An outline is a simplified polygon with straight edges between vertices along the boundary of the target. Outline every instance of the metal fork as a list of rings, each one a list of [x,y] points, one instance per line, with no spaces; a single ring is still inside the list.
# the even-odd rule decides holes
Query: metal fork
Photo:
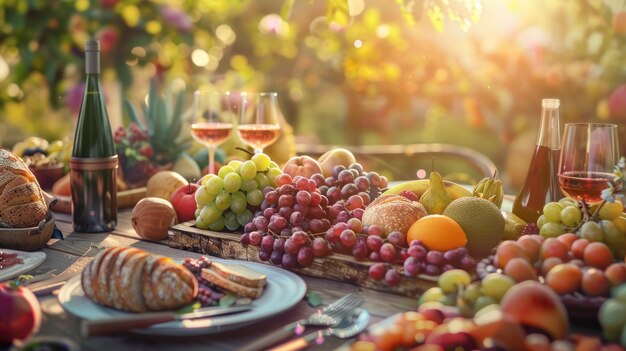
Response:
[[[305,348],[309,345],[314,343],[320,345],[323,343],[325,338],[331,335],[341,339],[351,338],[362,332],[367,326],[370,319],[370,315],[368,311],[364,309],[357,309],[353,311],[353,315],[346,316],[340,323],[335,326],[306,335],[296,339],[292,340],[268,350],[269,351],[296,351]]]
[[[282,328],[269,333],[253,342],[240,349],[240,351],[250,351],[265,350],[270,346],[288,338],[293,335],[303,335],[306,326],[333,326],[337,324],[344,318],[350,314],[363,303],[363,299],[354,293],[350,293],[321,309],[316,311],[306,318],[288,324]]]

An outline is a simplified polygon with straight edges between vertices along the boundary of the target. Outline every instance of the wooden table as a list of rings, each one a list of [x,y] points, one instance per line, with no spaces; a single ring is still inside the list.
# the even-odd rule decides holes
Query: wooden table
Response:
[[[187,350],[235,350],[272,330],[277,329],[290,322],[307,316],[315,310],[304,299],[291,309],[279,315],[243,328],[221,334],[192,337],[165,337],[145,336],[129,333],[123,333],[118,335],[86,338],[80,336],[79,329],[80,319],[64,311],[60,305],[55,295],[40,297],[43,314],[43,321],[38,336],[61,336],[69,338],[79,344],[81,350],[175,350],[183,348]],[[123,210],[118,215],[118,225],[114,232],[95,234],[72,233],[71,215],[55,214],[57,225],[64,234],[65,240],[51,240],[43,251],[48,255],[43,264],[29,273],[35,275],[54,270],[58,274],[77,263],[82,256],[93,256],[98,252],[97,248],[116,246],[130,246],[177,259],[188,257],[198,257],[200,254],[169,248],[167,240],[159,242],[150,242],[140,239],[130,225],[130,210]],[[396,313],[416,308],[416,299],[394,295],[359,287],[350,284],[304,276],[302,276],[307,285],[308,291],[316,291],[325,302],[330,302],[350,292],[356,292],[365,299],[364,307],[372,314],[371,324]],[[335,348],[345,343],[345,340],[328,338],[324,345],[310,348],[319,350]]]

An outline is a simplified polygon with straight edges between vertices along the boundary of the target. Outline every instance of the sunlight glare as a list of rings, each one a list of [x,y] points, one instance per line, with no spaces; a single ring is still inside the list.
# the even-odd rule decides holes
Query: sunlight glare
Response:
[[[376,30],[376,34],[378,37],[383,39],[389,36],[391,31],[389,26],[385,24],[381,24],[383,25],[378,26]]]
[[[205,51],[201,49],[194,49],[191,55],[192,62],[197,66],[200,67],[204,67],[208,64],[210,59],[209,54]]]
[[[8,76],[10,69],[8,65],[2,56],[0,56],[0,81],[2,81]]]

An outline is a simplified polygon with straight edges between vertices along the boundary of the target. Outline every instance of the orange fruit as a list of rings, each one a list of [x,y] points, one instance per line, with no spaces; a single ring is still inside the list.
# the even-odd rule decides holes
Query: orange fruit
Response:
[[[421,218],[411,225],[407,233],[407,240],[409,244],[414,240],[419,240],[430,250],[446,251],[467,245],[467,238],[465,233],[459,224],[451,218],[443,215],[429,215]]]

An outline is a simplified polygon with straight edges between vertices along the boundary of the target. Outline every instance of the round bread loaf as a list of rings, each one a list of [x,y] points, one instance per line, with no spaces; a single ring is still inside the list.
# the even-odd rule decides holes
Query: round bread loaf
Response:
[[[418,202],[412,201],[402,196],[393,194],[387,194],[379,197],[367,206],[362,217],[362,223],[365,225],[376,225],[380,227],[384,235],[386,235],[393,231],[398,231],[405,234],[413,223],[422,217],[427,215],[427,210]]]
[[[16,228],[30,227],[34,227],[47,218],[48,210],[42,191],[36,178],[23,161],[18,157],[7,150],[0,148],[0,226]]]

